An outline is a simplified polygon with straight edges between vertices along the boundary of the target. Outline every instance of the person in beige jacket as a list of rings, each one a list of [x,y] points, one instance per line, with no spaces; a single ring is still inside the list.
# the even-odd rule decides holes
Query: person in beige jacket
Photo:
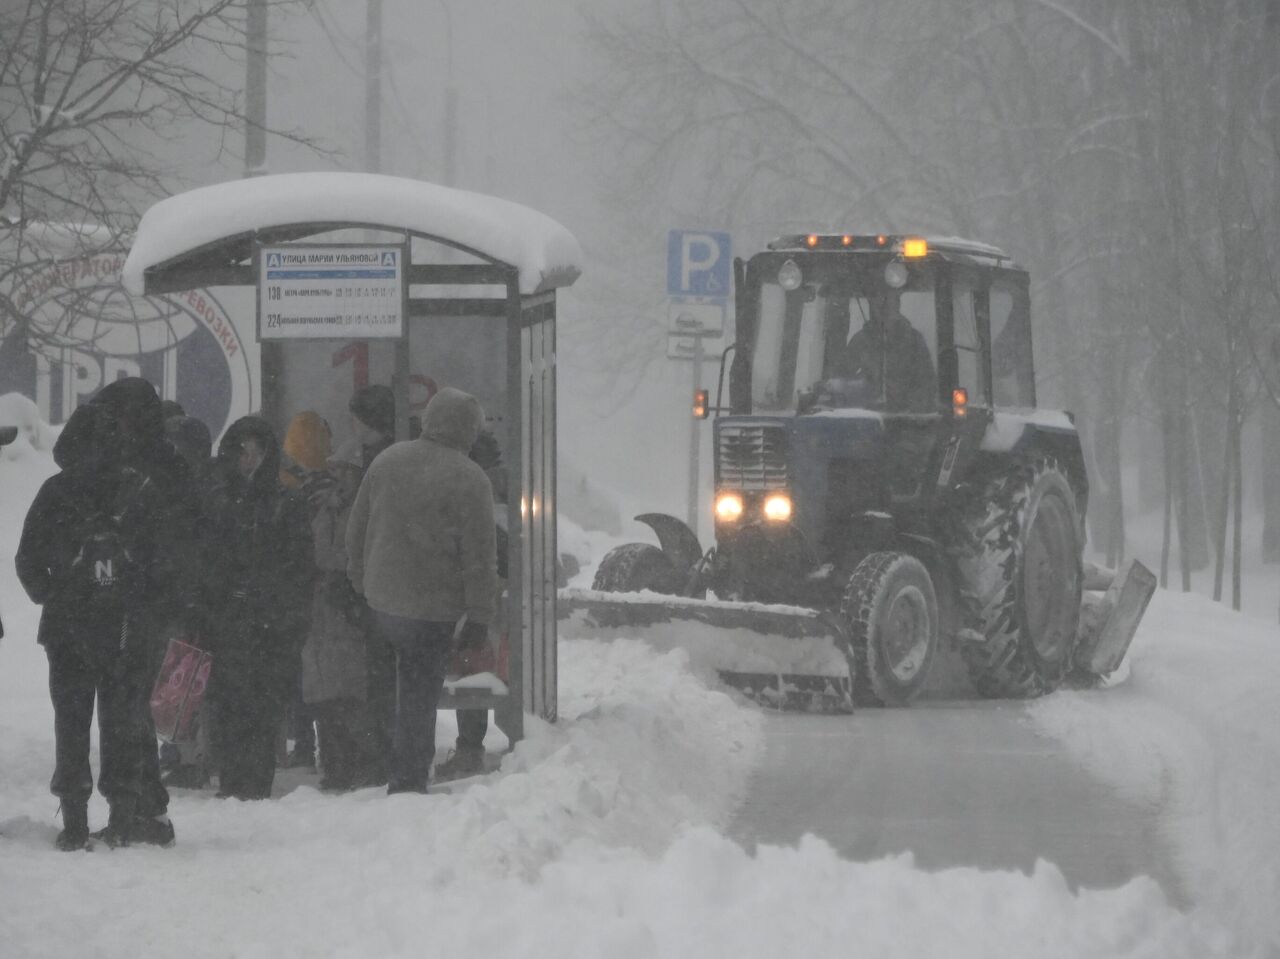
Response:
[[[426,792],[434,751],[436,712],[453,646],[485,643],[497,588],[496,543],[490,482],[481,468],[467,456],[483,425],[483,413],[477,398],[451,387],[439,390],[424,410],[423,434],[418,440],[396,443],[375,458],[359,487],[347,527],[348,576],[355,590],[365,596],[382,635],[396,650],[397,707],[388,793]]]

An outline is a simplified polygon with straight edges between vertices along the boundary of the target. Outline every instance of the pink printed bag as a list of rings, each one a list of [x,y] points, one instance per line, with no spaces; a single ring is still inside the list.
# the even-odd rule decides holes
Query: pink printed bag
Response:
[[[164,660],[151,693],[150,706],[157,734],[162,740],[172,743],[190,742],[194,736],[194,719],[201,707],[212,667],[212,654],[175,638],[170,638]]]

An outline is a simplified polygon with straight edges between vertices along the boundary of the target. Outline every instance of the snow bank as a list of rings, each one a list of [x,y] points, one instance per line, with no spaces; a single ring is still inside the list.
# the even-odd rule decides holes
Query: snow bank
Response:
[[[1039,728],[1058,739],[1081,763],[1132,799],[1162,807],[1171,846],[1180,853],[1182,872],[1199,907],[1269,955],[1280,955],[1280,827],[1275,805],[1280,794],[1280,629],[1275,624],[1234,613],[1197,595],[1158,591],[1131,650],[1129,680],[1108,690],[1053,695],[1035,704],[1032,715]]]
[[[37,405],[30,398],[18,393],[0,394],[0,426],[18,426],[18,439],[13,443],[0,449],[0,457],[11,460],[27,457],[32,450],[51,451],[58,432],[42,420]]]

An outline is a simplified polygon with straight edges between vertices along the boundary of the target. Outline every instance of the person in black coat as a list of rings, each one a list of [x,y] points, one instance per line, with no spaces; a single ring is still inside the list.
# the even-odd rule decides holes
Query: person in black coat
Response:
[[[167,441],[187,464],[200,499],[200,517],[197,540],[200,545],[192,557],[203,559],[203,544],[208,538],[209,526],[205,505],[212,486],[213,469],[212,440],[208,427],[202,421],[179,413],[165,416],[164,426]],[[212,762],[209,710],[202,704],[192,721],[195,733],[193,742],[161,744],[159,754],[163,782],[166,787],[189,788],[203,788],[209,784]],[[190,644],[203,648],[205,644],[207,603],[201,603],[198,617],[186,615],[174,625],[173,633]],[[198,582],[202,584],[209,582],[202,562]],[[181,409],[175,402],[165,401],[165,410]]]
[[[208,629],[213,663],[209,692],[219,768],[219,796],[246,799],[268,798],[272,789],[275,765],[275,738],[300,669],[300,651],[307,634],[313,570],[309,509],[304,499],[284,489],[279,482],[280,450],[275,436],[266,421],[250,415],[233,422],[220,443],[216,464],[217,481],[212,504],[211,578],[221,586]]]
[[[162,629],[191,604],[194,586],[188,560],[193,544],[197,503],[187,467],[164,441],[159,398],[148,381],[131,377],[106,386],[89,404],[74,411],[55,445],[54,459],[62,470],[43,484],[26,517],[16,560],[17,573],[31,600],[43,606],[38,640],[46,649],[55,719],[55,767],[50,790],[60,798],[64,827],[56,843],[66,851],[88,846],[87,804],[93,785],[89,759],[90,726],[97,699],[101,754],[98,788],[111,806],[107,827],[93,835],[114,846],[138,842],[171,845],[175,830],[166,815],[169,796],[160,782],[149,696],[158,666]]]
[[[356,778],[360,785],[385,785],[389,779],[396,708],[396,662],[394,649],[372,625],[371,617],[366,617],[366,680],[365,713],[367,728],[362,744],[361,769]],[[374,459],[393,444],[396,415],[394,392],[383,384],[372,384],[356,390],[349,403],[352,430],[361,450],[361,475],[368,470]]]

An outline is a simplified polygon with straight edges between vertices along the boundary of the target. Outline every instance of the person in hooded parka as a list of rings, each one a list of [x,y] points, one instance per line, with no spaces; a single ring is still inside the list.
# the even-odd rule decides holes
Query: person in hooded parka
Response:
[[[212,499],[211,575],[218,585],[209,634],[213,665],[208,696],[213,710],[220,798],[261,799],[269,797],[274,779],[276,734],[298,680],[300,650],[307,635],[313,571],[309,509],[304,498],[280,486],[280,446],[269,425],[257,416],[246,416],[233,423],[220,441],[217,459],[217,483]]]
[[[187,466],[165,442],[159,397],[150,383],[137,377],[112,382],[72,415],[55,445],[54,458],[62,471],[45,482],[27,514],[16,560],[17,574],[33,601],[44,606],[38,638],[49,658],[49,681],[55,716],[55,769],[50,790],[60,798],[64,827],[56,842],[67,851],[89,846],[87,804],[93,783],[89,760],[90,725],[97,700],[101,758],[98,787],[111,807],[107,827],[91,835],[113,846],[141,842],[170,846],[175,832],[167,816],[168,795],[161,783],[148,697],[158,668],[165,628],[185,616],[197,616],[196,571],[191,563],[198,512],[197,496]]]
[[[487,643],[497,592],[496,535],[491,484],[482,468],[468,456],[484,424],[484,413],[476,397],[448,386],[434,395],[424,410],[424,431],[419,439],[395,444],[378,456],[364,476],[351,509],[346,532],[348,574],[354,589],[366,598],[380,632],[396,653],[396,722],[387,793],[426,793],[435,747],[436,712],[454,643],[472,648]]]

